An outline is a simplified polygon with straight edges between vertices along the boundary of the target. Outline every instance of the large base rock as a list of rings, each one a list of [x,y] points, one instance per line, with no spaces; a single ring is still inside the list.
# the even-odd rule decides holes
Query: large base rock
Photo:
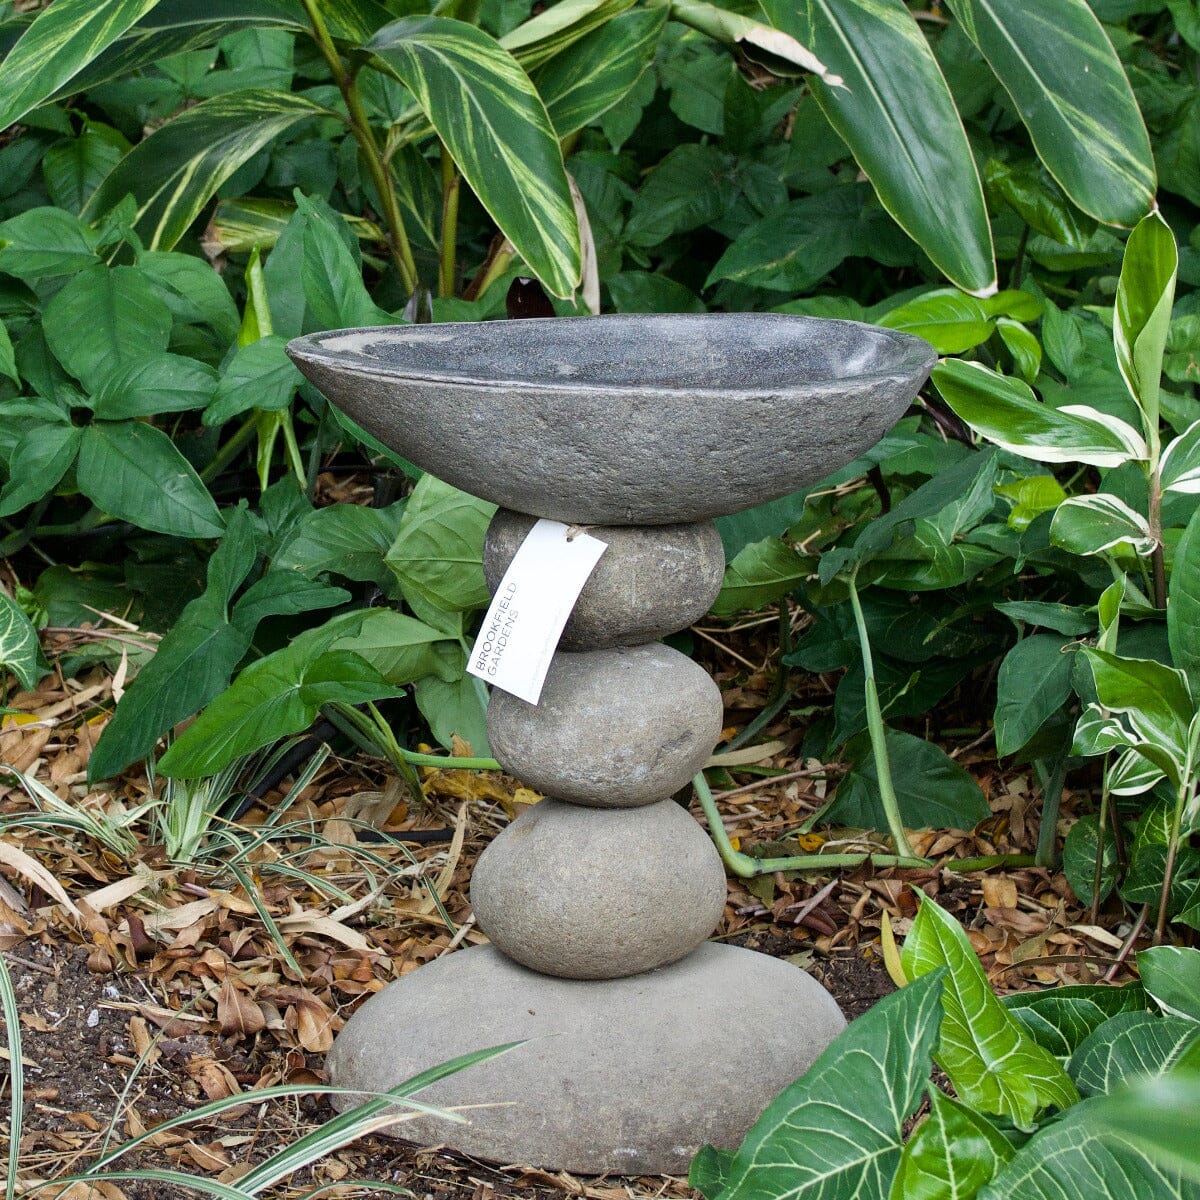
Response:
[[[736,947],[709,942],[672,966],[622,979],[597,982],[548,978],[513,963],[489,945],[461,951],[421,967],[368,1000],[339,1035],[327,1063],[334,1085],[383,1092],[425,1069],[476,1049],[522,1040],[525,1044],[429,1087],[417,1098],[440,1106],[494,1104],[465,1112],[469,1126],[425,1116],[390,1128],[391,1135],[428,1145],[442,1144],[485,1159],[582,1173],[683,1174],[699,1146],[734,1147],[773,1096],[804,1071],[845,1023],[833,999],[803,971],[782,961]]]

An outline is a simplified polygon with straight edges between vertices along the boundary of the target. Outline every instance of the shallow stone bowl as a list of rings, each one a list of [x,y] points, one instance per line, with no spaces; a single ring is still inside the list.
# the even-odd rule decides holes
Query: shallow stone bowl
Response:
[[[819,480],[873,446],[902,414],[931,371],[936,354],[919,338],[859,323],[771,314],[659,314],[380,327],[309,335],[292,341],[287,350],[304,374],[347,415],[397,453],[453,485],[509,509],[571,523],[630,525],[697,521],[734,512],[782,496]]]

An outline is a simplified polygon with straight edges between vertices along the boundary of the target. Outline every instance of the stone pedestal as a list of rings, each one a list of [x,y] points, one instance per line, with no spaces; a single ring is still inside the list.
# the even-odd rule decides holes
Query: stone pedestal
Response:
[[[656,641],[703,616],[719,589],[724,565],[720,539],[709,519],[785,495],[822,478],[872,446],[898,418],[927,376],[936,356],[919,338],[853,323],[763,314],[708,314],[379,328],[312,335],[288,346],[299,367],[349,416],[412,462],[501,506],[487,537],[484,570],[494,590],[536,514],[591,529],[609,547],[580,596],[536,706],[494,690],[487,714],[492,751],[509,772],[548,796],[497,837],[478,860],[472,903],[491,945],[460,951],[422,967],[365,1002],[339,1035],[327,1063],[334,1084],[379,1093],[453,1057],[514,1041],[521,1045],[424,1090],[421,1101],[466,1108],[467,1125],[426,1116],[394,1127],[395,1136],[501,1161],[588,1173],[684,1173],[699,1146],[735,1147],[773,1095],[805,1071],[845,1023],[831,997],[800,969],[762,955],[706,941],[722,913],[726,885],[718,854],[693,817],[668,798],[699,771],[720,734],[722,712],[719,691],[698,665]]]

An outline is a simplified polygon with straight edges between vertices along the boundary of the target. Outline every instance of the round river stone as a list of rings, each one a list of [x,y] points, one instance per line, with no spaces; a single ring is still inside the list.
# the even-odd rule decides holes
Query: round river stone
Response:
[[[690,626],[707,612],[721,588],[725,563],[720,534],[711,522],[657,526],[587,526],[586,531],[608,545],[585,585],[564,630],[561,645],[564,649],[585,649],[646,643]],[[484,551],[484,569],[489,587],[494,593],[515,553],[537,518],[501,509],[489,525]]]
[[[537,706],[494,688],[487,710],[487,732],[490,749],[506,770],[530,786],[554,798],[588,806],[627,808],[657,802],[685,785],[703,765],[721,733],[723,710],[719,689],[704,670],[685,655],[658,643],[641,646],[555,654]]]
[[[469,1125],[423,1115],[387,1128],[388,1135],[427,1145],[444,1144],[481,1159],[589,1174],[685,1174],[691,1157],[705,1143],[733,1149],[770,1100],[804,1071],[846,1024],[835,1002],[810,976],[787,962],[733,946],[708,942],[674,965],[627,978],[603,981],[564,980],[537,974],[507,959],[493,945],[461,950],[420,967],[367,1000],[340,1033],[326,1062],[334,1085],[382,1093],[423,1071],[468,1052],[514,1042],[523,1044],[442,1080],[418,1093],[423,1102],[441,1106],[494,1105],[463,1111]],[[339,1109],[354,1106],[354,1096],[334,1096]]]
[[[546,974],[579,979],[607,979],[631,975],[670,963],[690,953],[712,933],[722,916],[726,893],[724,868],[715,847],[692,816],[672,799],[631,810],[595,809],[545,799],[525,812],[492,841],[477,862],[471,885],[471,902],[480,927],[502,952],[526,966]]]

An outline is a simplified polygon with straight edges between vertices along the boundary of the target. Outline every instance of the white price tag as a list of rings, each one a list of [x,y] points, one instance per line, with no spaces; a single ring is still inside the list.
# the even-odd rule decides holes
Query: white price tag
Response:
[[[566,623],[582,589],[608,545],[600,540],[557,521],[538,519],[518,549],[496,591],[470,655],[466,671],[530,703],[537,704],[548,669]]]

